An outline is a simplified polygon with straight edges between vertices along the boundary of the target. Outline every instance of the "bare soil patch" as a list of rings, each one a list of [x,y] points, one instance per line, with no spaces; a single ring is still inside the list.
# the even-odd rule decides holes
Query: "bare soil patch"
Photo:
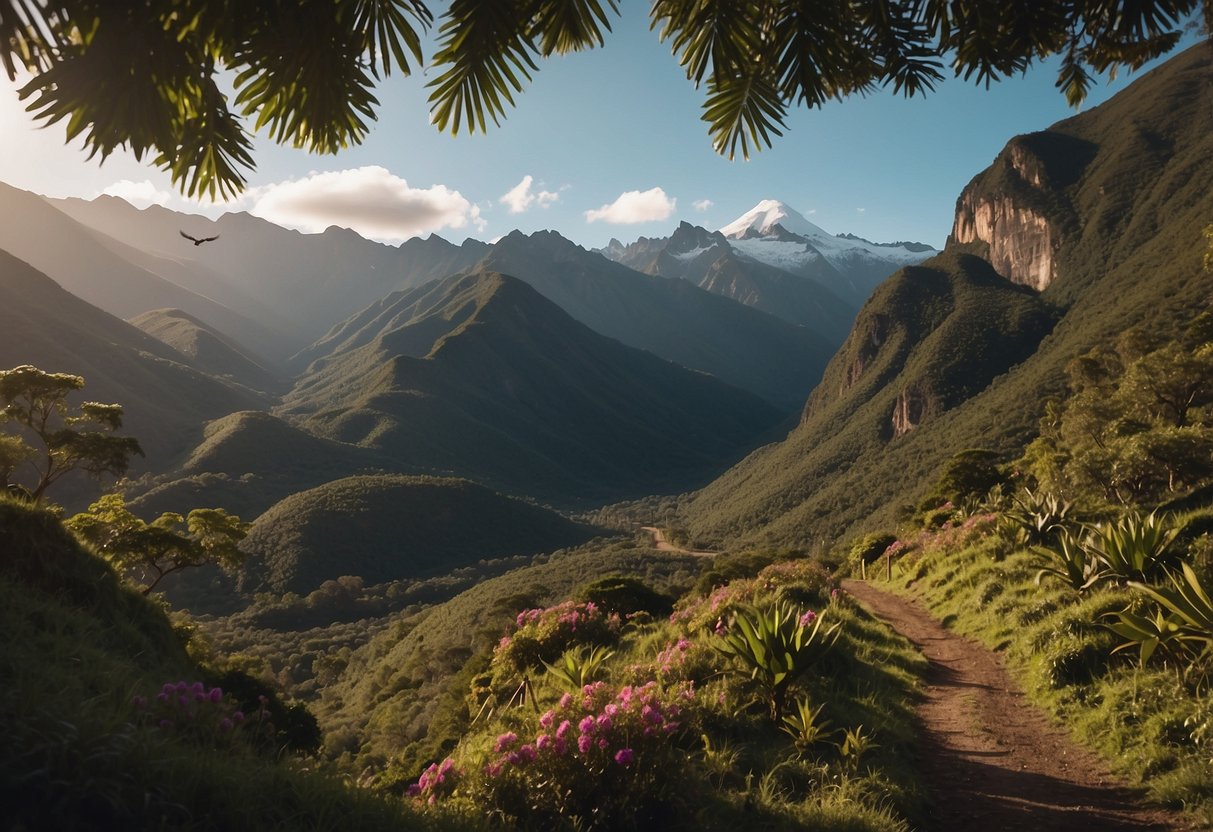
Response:
[[[1087,832],[1120,832],[1130,830],[1178,830],[1195,828],[1178,815],[1159,808],[1144,806],[1129,788],[1112,776],[1094,753],[1080,746],[1025,698],[1007,674],[1001,657],[975,641],[953,633],[915,603],[859,581],[843,581],[844,588],[867,609],[915,644],[930,662],[924,679],[925,695],[918,709],[922,742],[922,774],[932,802],[923,829],[935,832]]]

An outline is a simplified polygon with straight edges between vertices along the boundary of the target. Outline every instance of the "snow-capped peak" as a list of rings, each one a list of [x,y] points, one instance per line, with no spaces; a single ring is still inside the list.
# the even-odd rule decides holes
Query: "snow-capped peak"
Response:
[[[775,200],[763,200],[750,210],[729,224],[719,229],[720,233],[731,239],[742,239],[749,236],[769,234],[775,225],[781,226],[786,232],[808,238],[830,236],[824,230],[810,222],[802,215],[781,201]]]

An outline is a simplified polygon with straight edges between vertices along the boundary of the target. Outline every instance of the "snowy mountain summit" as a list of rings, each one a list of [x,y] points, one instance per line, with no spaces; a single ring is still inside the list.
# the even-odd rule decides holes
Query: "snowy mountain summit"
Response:
[[[809,221],[802,215],[781,201],[775,200],[763,200],[750,210],[718,231],[725,236],[734,240],[755,237],[778,236],[777,225],[787,233],[808,238],[830,236],[822,229]]]
[[[815,261],[819,255],[836,268],[845,270],[863,262],[888,263],[894,269],[919,262],[936,253],[935,249],[920,243],[875,243],[850,234],[831,235],[779,200],[763,200],[752,209],[719,230],[741,254],[778,267],[797,271],[798,264],[803,260]]]

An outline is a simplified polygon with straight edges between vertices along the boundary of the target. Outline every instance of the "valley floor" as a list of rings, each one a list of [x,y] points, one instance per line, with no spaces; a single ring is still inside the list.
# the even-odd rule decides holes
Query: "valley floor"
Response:
[[[842,585],[863,606],[917,646],[930,663],[924,675],[925,694],[918,710],[922,735],[922,775],[925,788],[933,797],[922,828],[940,832],[980,829],[989,832],[1100,830],[1104,832],[1189,829],[1176,814],[1137,804],[1131,792],[1110,775],[1093,753],[1079,746],[1026,699],[1010,679],[998,656],[973,640],[951,632],[914,602],[891,594],[866,582],[851,580]]]

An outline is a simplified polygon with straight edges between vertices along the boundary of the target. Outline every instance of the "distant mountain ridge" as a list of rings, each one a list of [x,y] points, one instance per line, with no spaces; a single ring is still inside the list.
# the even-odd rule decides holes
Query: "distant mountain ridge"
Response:
[[[839,315],[839,303],[850,307],[850,317],[835,326],[847,327],[854,314],[881,280],[902,266],[918,263],[937,252],[932,247],[919,243],[874,243],[851,234],[831,235],[782,202],[768,198],[715,232],[683,223],[669,238],[641,238],[628,246],[614,240],[600,252],[607,257],[647,273],[671,277],[684,277],[701,286],[815,329],[829,328],[828,315]],[[804,282],[787,281],[790,274]]]
[[[130,324],[83,301],[28,264],[0,250],[0,369],[30,363],[50,372],[67,372],[84,377],[83,399],[119,403],[125,408],[123,433],[137,437],[148,457],[132,460],[134,473],[167,466],[200,439],[203,422],[236,410],[266,406],[268,399],[237,385],[226,384],[189,365],[184,356]]]
[[[594,333],[519,279],[490,272],[474,272],[404,293],[355,321],[377,318],[379,325],[337,343],[336,350],[313,361],[311,370],[285,399],[281,414],[315,433],[343,443],[371,448],[396,460],[425,470],[454,471],[502,491],[576,500],[607,494],[642,493],[681,478],[705,475],[753,442],[782,418],[780,412],[757,397]]]

